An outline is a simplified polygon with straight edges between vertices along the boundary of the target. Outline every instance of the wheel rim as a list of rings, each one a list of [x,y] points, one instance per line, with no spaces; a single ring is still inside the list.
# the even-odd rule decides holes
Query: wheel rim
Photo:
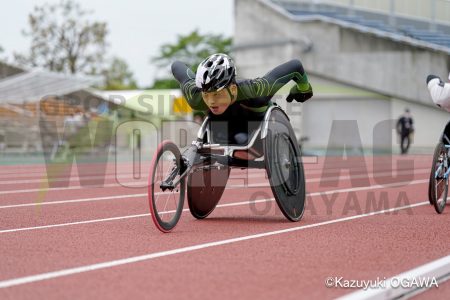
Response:
[[[297,194],[299,187],[298,176],[299,178],[299,170],[296,153],[292,144],[288,136],[284,134],[280,134],[275,136],[276,142],[276,150],[274,156],[276,167],[275,167],[281,180],[282,185],[286,190],[287,194],[293,195]]]
[[[179,219],[182,210],[184,187],[184,181],[181,181],[179,185],[174,189],[164,189],[161,185],[174,171],[176,175],[170,179],[175,180],[179,179],[180,172],[181,160],[179,153],[174,153],[173,149],[166,149],[169,147],[163,147],[162,151],[158,155],[156,163],[154,166],[152,180],[152,199],[151,203],[153,216],[156,224],[161,231],[170,231],[175,226]]]

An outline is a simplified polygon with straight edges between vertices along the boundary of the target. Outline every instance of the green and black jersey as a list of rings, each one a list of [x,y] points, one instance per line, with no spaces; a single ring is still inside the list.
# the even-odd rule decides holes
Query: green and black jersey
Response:
[[[237,80],[238,94],[237,99],[233,106],[238,105],[245,110],[257,113],[265,112],[270,104],[271,99],[277,91],[291,80],[295,81],[299,90],[311,89],[307,77],[301,62],[295,59],[278,66],[262,77],[253,79]],[[201,95],[201,91],[195,84],[195,73],[182,62],[177,61],[172,64],[172,72],[177,81],[180,82],[182,92],[190,106],[195,110],[207,111],[208,107],[204,102]]]

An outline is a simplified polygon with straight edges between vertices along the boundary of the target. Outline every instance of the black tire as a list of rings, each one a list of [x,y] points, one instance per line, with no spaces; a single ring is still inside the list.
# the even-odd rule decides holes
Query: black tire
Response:
[[[299,221],[302,217],[304,212],[306,196],[304,171],[301,157],[301,153],[293,130],[287,117],[282,110],[277,108],[272,111],[269,119],[267,135],[264,140],[264,157],[271,188],[279,208],[287,219],[291,221]]]
[[[433,205],[432,192],[433,194],[433,187],[432,187],[434,183],[434,174],[432,170],[430,173],[430,175],[428,189],[428,196],[429,204],[432,205]],[[434,159],[433,162],[434,164]]]
[[[434,152],[432,165],[430,177],[429,192],[429,200],[433,205],[437,213],[441,214],[445,208],[448,191],[448,177],[446,180],[443,175],[447,172],[448,168],[443,166],[439,169],[439,174],[436,175],[437,170],[442,163],[444,159],[447,159],[447,150],[442,142],[437,144]]]
[[[177,188],[171,191],[167,188],[164,192],[160,185],[174,169],[176,176],[174,179],[180,177],[181,163],[181,155],[177,146],[173,143],[169,141],[163,141],[158,147],[157,151],[154,155],[151,163],[148,190],[148,197],[152,219],[157,228],[163,232],[169,232],[175,227],[179,220],[182,213],[184,201],[185,189],[185,182],[184,177],[180,182]]]
[[[188,176],[187,190],[187,194],[190,213],[197,219],[204,219],[214,210],[224,191],[229,177],[230,171],[230,167],[223,167],[220,169],[212,168],[210,169],[201,167],[195,170]]]

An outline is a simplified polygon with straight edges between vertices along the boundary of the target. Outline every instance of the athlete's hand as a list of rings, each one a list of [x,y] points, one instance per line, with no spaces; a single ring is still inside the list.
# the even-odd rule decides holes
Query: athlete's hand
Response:
[[[427,84],[432,80],[436,78],[437,78],[441,81],[440,82],[442,81],[440,77],[435,75],[429,74],[431,75],[428,75],[426,80]]]
[[[296,85],[294,85],[291,89],[289,95],[287,96],[286,101],[290,103],[294,100],[295,100],[302,103],[306,101],[312,97],[313,96],[313,92],[312,89],[303,92],[298,89]]]

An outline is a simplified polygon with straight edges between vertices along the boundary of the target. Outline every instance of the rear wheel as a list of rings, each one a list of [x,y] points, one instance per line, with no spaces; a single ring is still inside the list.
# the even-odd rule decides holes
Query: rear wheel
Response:
[[[185,181],[183,177],[178,184],[175,188],[169,187],[171,183],[179,179],[181,170],[181,155],[177,146],[173,143],[169,141],[164,141],[159,145],[151,163],[148,190],[148,197],[152,219],[157,228],[163,232],[169,232],[175,227],[179,220],[183,209],[185,188]]]
[[[267,135],[264,141],[264,152],[267,171],[273,194],[280,209],[286,218],[292,221],[298,221],[302,218],[304,211],[306,194],[305,191],[305,182],[304,173],[300,150],[292,128],[287,117],[281,110],[276,109],[271,112],[269,120]]]

